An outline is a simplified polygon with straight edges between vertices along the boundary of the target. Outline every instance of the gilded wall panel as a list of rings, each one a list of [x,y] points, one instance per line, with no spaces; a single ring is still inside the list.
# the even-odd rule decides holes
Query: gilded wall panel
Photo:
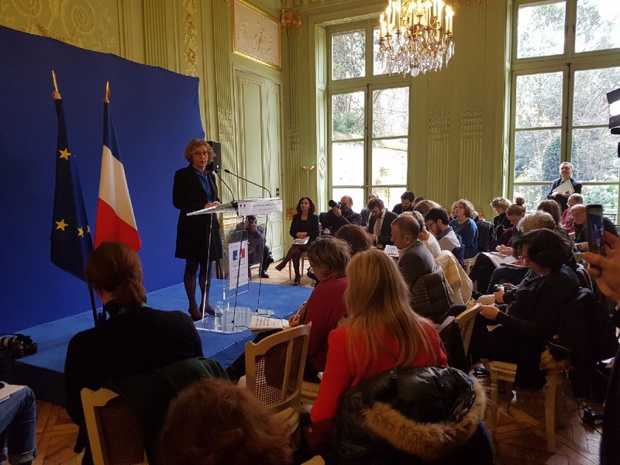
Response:
[[[97,1],[93,0],[0,0],[0,24],[14,29],[33,34],[56,39],[69,44],[96,51],[112,53],[120,55],[119,33],[117,4],[116,0]]]

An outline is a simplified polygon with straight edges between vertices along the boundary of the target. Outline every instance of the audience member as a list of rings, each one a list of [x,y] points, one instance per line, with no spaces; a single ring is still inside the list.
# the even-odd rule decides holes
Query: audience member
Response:
[[[511,203],[509,200],[503,197],[496,197],[491,201],[490,205],[497,214],[492,221],[496,228],[496,235],[499,239],[505,229],[510,228],[511,224],[507,217],[506,211],[510,207]]]
[[[572,234],[574,242],[577,243],[587,242],[587,219],[586,206],[582,204],[577,204],[570,208],[574,224],[574,233]],[[618,237],[618,233],[614,224],[607,217],[603,217],[603,224],[604,230],[617,237]]]
[[[353,225],[346,225],[339,229],[335,236],[335,237],[344,241],[349,245],[352,256],[360,252],[366,251],[373,247],[373,245],[368,234],[361,226]]]
[[[495,300],[501,304],[510,304],[510,312],[506,313],[496,305],[481,305],[481,309],[471,342],[470,351],[474,360],[485,359],[509,362],[518,364],[515,384],[525,388],[540,388],[545,382],[544,374],[539,370],[540,356],[561,316],[559,312],[564,305],[577,298],[579,287],[579,281],[574,271],[566,265],[572,257],[571,244],[558,233],[547,229],[538,229],[525,234],[515,243],[515,256],[521,256],[536,275],[523,280],[516,289],[495,292]],[[501,325],[490,331],[486,326]]]
[[[312,241],[316,240],[319,234],[320,229],[318,216],[315,213],[316,207],[313,201],[308,197],[302,197],[299,201],[296,208],[297,213],[293,217],[289,232],[292,238],[306,243],[297,244],[293,243],[286,256],[275,268],[280,271],[285,267],[288,262],[292,260],[295,274],[294,285],[299,285],[301,282],[300,259],[303,252],[307,251]]]
[[[561,206],[562,213],[567,207],[567,200],[571,193],[581,193],[582,189],[582,185],[574,179],[572,177],[574,170],[573,164],[568,162],[564,162],[560,164],[559,171],[560,177],[553,182],[550,190],[547,196],[547,199],[554,200]],[[567,183],[571,185],[568,187],[564,187]]]
[[[160,438],[161,444],[161,463],[172,465],[280,465],[290,463],[292,458],[288,435],[283,425],[250,391],[235,386],[226,380],[204,379],[191,385],[183,391],[171,402]]]
[[[369,210],[366,205],[361,211],[360,216],[361,214],[361,225],[362,227],[366,227],[370,216],[370,210]],[[377,194],[373,192],[371,192],[368,196],[368,201],[379,198]]]
[[[609,381],[605,404],[605,412],[603,422],[603,432],[600,450],[600,465],[615,465],[620,455],[620,444],[617,440],[620,436],[620,348],[616,355],[611,375]],[[606,231],[605,235],[606,247],[606,257],[590,252],[584,253],[584,259],[592,265],[589,269],[590,274],[595,278],[600,291],[615,302],[617,312],[620,307],[620,255],[617,251],[620,246],[620,239]]]
[[[552,216],[555,223],[555,228],[558,232],[565,233],[561,225],[561,220],[562,214],[560,210],[561,208],[558,202],[551,200],[545,200],[538,205],[537,210],[547,212]]]
[[[492,251],[496,250],[505,255],[512,255],[512,245],[520,235],[520,232],[517,226],[520,220],[524,217],[526,212],[525,207],[516,203],[510,205],[506,211],[506,217],[510,223],[510,227],[504,229],[503,234],[497,236],[496,242],[492,245],[491,249]]]
[[[332,206],[325,216],[322,226],[323,228],[323,234],[328,235],[335,235],[339,228],[348,224],[357,225],[361,225],[362,219],[360,214],[352,211],[353,201],[350,196],[342,196],[340,203],[340,207],[337,205]]]
[[[405,191],[401,196],[401,203],[395,205],[392,211],[398,215],[402,214],[404,212],[409,211],[413,211],[415,197],[413,192],[409,191]]]
[[[392,241],[399,250],[399,254],[398,267],[408,286],[411,291],[420,277],[435,271],[435,263],[431,253],[418,238],[419,228],[418,222],[412,217],[408,215],[401,215],[393,221],[391,226],[392,236]]]
[[[574,232],[575,226],[571,213],[571,208],[576,205],[584,203],[584,199],[582,195],[577,193],[573,193],[568,197],[567,204],[568,208],[564,210],[562,214],[561,221],[562,226],[568,234]]]
[[[371,216],[369,220],[367,229],[370,235],[371,241],[375,244],[383,246],[391,244],[391,222],[398,216],[394,213],[386,210],[383,201],[379,199],[373,199],[368,202],[368,206]]]
[[[447,212],[442,208],[431,208],[425,216],[425,223],[427,228],[437,239],[441,249],[452,252],[455,248],[460,247],[461,244],[459,239],[452,228],[449,224],[449,220]]]
[[[371,250],[354,256],[347,269],[350,285],[344,297],[350,314],[348,323],[332,331],[329,338],[328,358],[319,393],[311,411],[313,437],[315,431],[328,430],[338,415],[339,427],[337,431],[335,452],[341,451],[345,444],[359,452],[355,458],[362,463],[388,464],[414,462],[449,457],[453,459],[450,463],[492,463],[489,444],[481,425],[484,409],[484,389],[473,388],[473,383],[463,373],[453,369],[430,367],[446,367],[447,361],[433,324],[415,313],[410,307],[407,287],[393,260],[381,251]],[[407,398],[399,397],[386,406],[395,422],[380,428],[376,421],[378,417],[365,415],[365,435],[359,436],[360,424],[353,418],[361,415],[347,398],[355,392],[348,390],[362,383],[366,385],[385,376],[386,370],[391,370],[392,379],[410,383],[413,388],[407,391]],[[456,420],[438,412],[452,412],[451,402],[464,395],[468,400],[464,412],[472,428],[458,428]],[[415,415],[430,396],[442,406],[433,403],[434,418]],[[460,446],[471,439],[477,454],[467,453]],[[368,436],[369,432],[388,441],[389,447],[379,446],[380,442]],[[429,438],[430,429],[441,428],[440,433]],[[380,388],[374,386],[367,391],[374,393]],[[410,367],[419,367],[421,370],[405,370]],[[441,395],[436,391],[441,384]],[[358,403],[358,409],[366,408]],[[367,411],[371,415],[379,412]],[[401,393],[394,389],[393,394]],[[486,449],[481,448],[484,441]]]
[[[464,258],[473,258],[478,252],[478,228],[473,219],[475,212],[474,206],[466,199],[462,198],[454,202],[451,209],[454,218],[449,224],[452,228],[457,236],[460,237],[461,242],[465,247]]]
[[[432,201],[433,200],[424,199],[415,204],[414,210],[419,212],[424,216],[433,208],[443,208],[441,205],[436,202]]]
[[[68,346],[64,372],[68,415],[80,427],[76,445],[76,451],[86,450],[82,461],[83,465],[92,464],[80,394],[84,386],[97,391],[108,379],[146,373],[182,360],[202,356],[202,345],[196,329],[191,320],[180,311],[161,311],[146,307],[146,292],[142,283],[142,267],[137,254],[127,246],[118,242],[104,242],[91,253],[85,271],[87,281],[101,299],[104,310],[110,318],[94,328],[83,331],[73,336]]]
[[[418,237],[425,245],[429,249],[434,259],[441,252],[441,248],[435,236],[428,231],[423,215],[415,210],[410,213],[417,222],[419,226],[419,232]]]
[[[314,242],[308,249],[308,259],[319,283],[315,287],[308,300],[303,304],[295,315],[289,318],[289,324],[294,327],[300,324],[312,324],[305,368],[304,380],[317,383],[321,381],[316,375],[325,369],[328,336],[342,318],[347,317],[347,311],[343,298],[347,285],[345,270],[350,258],[350,254],[348,244],[342,240],[330,237],[326,237]],[[230,379],[237,380],[245,374],[245,354],[241,354],[226,370]],[[261,333],[253,340],[257,342],[279,330]]]
[[[269,278],[267,271],[270,265],[274,261],[271,252],[270,248],[266,243],[265,231],[263,226],[258,223],[256,216],[252,215],[248,215],[242,223],[238,224],[235,230],[236,233],[247,232],[248,250],[248,276],[252,276],[249,265],[260,263],[259,274],[261,278]],[[241,237],[236,237],[236,240],[241,240]]]
[[[36,405],[34,393],[29,387],[12,386],[0,381],[0,464],[5,464],[8,458],[12,465],[30,465],[36,456]]]

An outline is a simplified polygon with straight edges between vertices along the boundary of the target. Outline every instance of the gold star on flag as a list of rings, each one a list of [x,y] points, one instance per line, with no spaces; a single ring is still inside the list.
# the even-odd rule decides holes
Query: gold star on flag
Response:
[[[62,158],[68,160],[71,155],[71,153],[67,150],[69,149],[65,149],[63,150],[59,150],[60,155],[59,158]]]
[[[57,221],[55,222],[57,226],[56,229],[59,230],[65,231],[65,228],[69,225],[66,223],[65,222],[63,218],[61,221]]]
[[[83,228],[78,227],[77,230],[78,228],[78,237],[84,237],[84,233]]]

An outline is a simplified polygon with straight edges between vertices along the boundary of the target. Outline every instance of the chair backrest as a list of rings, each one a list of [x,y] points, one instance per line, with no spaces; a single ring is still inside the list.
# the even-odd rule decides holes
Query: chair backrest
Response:
[[[492,223],[488,221],[481,219],[476,223],[479,231],[478,238],[478,252],[488,252],[491,246],[496,240],[496,226]]]
[[[474,305],[474,306],[466,310],[457,316],[456,319],[461,333],[461,337],[463,344],[463,348],[466,355],[468,354],[468,350],[472,335],[477,314],[479,313],[480,307],[479,305]]]
[[[143,432],[139,421],[125,400],[120,397],[115,392],[105,388],[94,391],[85,387],[81,392],[82,402],[94,465],[123,465],[148,464],[145,454]]]
[[[299,413],[303,375],[305,367],[310,331],[310,327],[306,325],[301,325],[294,328],[281,331],[263,339],[259,343],[248,342],[245,347],[246,361],[246,387],[253,392],[260,401],[275,413],[282,412],[279,416],[286,425],[292,435],[299,427]]]
[[[436,324],[442,323],[449,310],[452,303],[450,299],[446,281],[442,270],[439,266],[435,272],[424,275],[417,280],[411,291],[411,303],[414,311],[419,314],[430,319]]]

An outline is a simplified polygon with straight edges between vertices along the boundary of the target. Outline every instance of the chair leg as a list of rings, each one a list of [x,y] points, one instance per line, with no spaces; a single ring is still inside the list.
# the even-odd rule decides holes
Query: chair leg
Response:
[[[550,452],[555,452],[555,427],[556,405],[556,398],[558,383],[557,374],[554,374],[547,376],[547,382],[544,388],[545,404],[545,418],[546,424],[547,446],[547,450]]]
[[[493,425],[492,429],[494,436],[497,430],[498,418],[498,405],[499,391],[498,387],[499,377],[498,373],[497,373],[492,370],[491,373],[491,401],[492,417]]]

